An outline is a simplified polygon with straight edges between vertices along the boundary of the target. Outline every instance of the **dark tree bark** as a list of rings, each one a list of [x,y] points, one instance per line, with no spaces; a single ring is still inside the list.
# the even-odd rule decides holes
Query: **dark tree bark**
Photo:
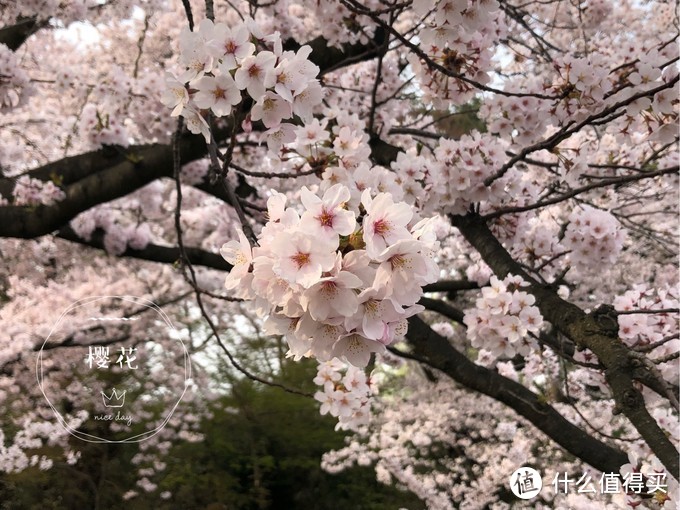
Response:
[[[526,290],[534,295],[543,317],[578,346],[589,349],[595,354],[604,367],[606,380],[611,389],[618,410],[628,418],[648,444],[654,453],[677,480],[680,473],[680,465],[678,461],[678,452],[672,443],[647,410],[641,393],[633,384],[633,374],[638,367],[628,349],[620,340],[617,335],[607,328],[591,314],[587,314],[577,306],[560,298],[554,288],[538,283],[526,273],[494,236],[483,219],[474,213],[463,216],[453,216],[452,221],[466,239],[481,255],[497,276],[503,278],[509,274],[520,276],[531,285]]]
[[[620,466],[629,461],[623,452],[592,437],[582,429],[569,422],[550,405],[540,400],[538,396],[520,384],[495,372],[475,364],[451,346],[445,338],[438,334],[421,319],[415,316],[409,319],[408,339],[414,350],[413,358],[441,371],[467,388],[487,395],[507,405],[534,425],[563,448],[600,471],[618,473]]]

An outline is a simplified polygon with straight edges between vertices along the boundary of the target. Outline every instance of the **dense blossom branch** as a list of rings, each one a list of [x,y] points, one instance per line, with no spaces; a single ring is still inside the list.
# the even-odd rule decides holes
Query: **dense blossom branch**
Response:
[[[481,216],[487,220],[499,217],[505,214],[509,214],[529,211],[556,204],[577,196],[588,191],[595,189],[627,183],[639,181],[664,175],[677,174],[680,168],[677,166],[651,171],[645,171],[634,174],[616,177],[607,177],[586,185],[576,188],[552,198],[538,201],[529,205],[523,206],[506,207]]]
[[[615,115],[623,115],[621,109],[639,99],[646,97],[652,97],[659,92],[673,88],[680,79],[680,75],[676,75],[666,82],[651,89],[632,94],[628,97],[613,104],[596,113],[591,114],[580,122],[575,122],[571,121],[549,137],[530,146],[525,147],[514,156],[507,162],[493,175],[488,177],[483,183],[488,186],[501,177],[511,168],[530,154],[542,150],[551,150],[561,142],[565,140],[585,127],[603,119],[607,119],[611,120],[608,116]]]
[[[626,455],[619,450],[597,440],[565,419],[552,407],[522,385],[485,368],[474,364],[451,346],[447,340],[435,332],[421,318],[413,317],[409,321],[409,330],[407,337],[414,350],[412,357],[443,372],[456,381],[471,389],[485,394],[507,405],[524,417],[561,446],[597,469],[606,472],[618,472],[619,467],[627,461]]]
[[[54,179],[66,186],[66,199],[49,206],[41,205],[35,207],[11,206],[0,206],[0,237],[32,238],[47,234],[64,226],[78,214],[98,204],[124,196],[158,178],[171,176],[172,162],[172,151],[169,145],[153,144],[120,149],[113,147],[57,161],[28,172],[31,177],[46,181]],[[329,47],[323,37],[318,37],[307,44],[313,49],[309,58],[322,70],[347,66],[346,58],[355,56],[362,60],[372,58],[380,52],[380,46],[373,44],[366,46],[358,44],[346,47],[344,51]],[[207,155],[207,146],[196,137],[187,136],[182,138],[181,149],[182,164]],[[0,194],[9,197],[14,186],[14,179],[0,179]],[[232,130],[228,123],[213,133],[219,141]],[[289,50],[301,46],[296,42],[290,39],[285,45]],[[380,156],[386,150],[379,146],[376,153]],[[376,41],[381,42],[383,37],[376,33]],[[229,203],[228,193],[222,193],[225,197]]]
[[[509,274],[519,275],[530,283],[529,290],[534,296],[543,316],[559,330],[579,346],[590,349],[605,367],[605,375],[618,407],[629,419],[649,445],[652,450],[676,478],[680,475],[680,468],[677,451],[671,442],[648,412],[641,394],[633,384],[632,373],[635,367],[627,347],[617,338],[595,321],[592,315],[587,314],[575,305],[560,298],[551,287],[539,284],[530,278],[493,235],[482,218],[474,214],[453,217],[452,221],[469,243],[473,245],[496,274],[503,277]]]
[[[533,97],[543,99],[556,100],[562,97],[558,95],[547,95],[539,93],[525,93],[509,91],[499,89],[485,85],[462,74],[454,71],[436,62],[432,59],[421,49],[384,21],[373,11],[367,8],[355,0],[341,0],[341,3],[354,12],[369,16],[378,25],[390,33],[411,51],[425,62],[427,66],[447,76],[460,80],[481,91],[493,93],[509,97]]]

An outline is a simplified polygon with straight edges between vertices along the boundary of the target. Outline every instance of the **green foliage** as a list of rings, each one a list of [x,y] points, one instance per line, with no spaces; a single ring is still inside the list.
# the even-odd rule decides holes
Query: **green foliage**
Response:
[[[477,114],[482,103],[480,98],[475,98],[465,104],[458,106],[449,110],[436,110],[425,108],[423,105],[415,107],[414,112],[419,115],[429,115],[432,119],[433,127],[429,129],[446,137],[453,139],[459,139],[464,135],[477,131],[483,134],[487,132],[486,124],[479,118]]]
[[[477,115],[481,102],[479,98],[475,98],[468,103],[456,108],[453,112],[445,111],[435,111],[431,114],[437,127],[437,131],[445,134],[451,138],[456,139],[475,130],[484,133],[487,131],[485,124]]]
[[[422,509],[422,503],[411,494],[377,483],[372,468],[356,467],[337,475],[327,474],[320,469],[321,455],[326,451],[344,446],[343,435],[334,431],[335,419],[319,416],[317,403],[313,399],[292,394],[245,379],[231,380],[231,392],[212,403],[212,418],[203,420],[201,430],[206,439],[198,444],[177,440],[166,459],[167,467],[154,481],[159,489],[150,495],[139,489],[139,496],[127,502],[122,502],[122,494],[135,486],[137,468],[130,462],[137,449],[136,445],[103,445],[77,442],[74,446],[82,452],[82,458],[75,467],[58,464],[51,470],[42,472],[34,469],[0,479],[0,510],[63,509],[79,508],[143,510],[207,509],[253,510],[328,509],[374,510],[403,508]],[[280,382],[310,392],[315,390],[312,380],[316,369],[313,363],[283,361],[280,372]],[[166,501],[158,497],[162,491],[171,491],[172,498]]]
[[[173,502],[154,507],[162,509],[185,508],[227,508],[235,510],[266,509],[340,509],[373,510],[406,507],[422,509],[422,504],[411,495],[378,483],[371,468],[355,468],[339,475],[329,475],[319,468],[321,455],[326,451],[343,446],[343,436],[334,431],[335,420],[319,415],[315,401],[274,388],[260,385],[246,379],[235,382],[231,393],[218,401],[213,409],[214,417],[203,424],[202,430],[206,437],[204,442],[196,444],[178,444],[172,451],[173,462],[167,469],[159,489],[173,492]],[[289,386],[312,392],[315,388],[311,383],[315,370],[314,364],[286,362],[283,381]],[[133,510],[149,507],[141,498],[128,507]]]

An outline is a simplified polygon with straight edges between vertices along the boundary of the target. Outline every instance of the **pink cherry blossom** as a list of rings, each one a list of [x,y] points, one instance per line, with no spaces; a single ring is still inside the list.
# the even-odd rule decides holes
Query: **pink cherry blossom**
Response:
[[[276,58],[271,52],[263,51],[255,55],[244,58],[234,75],[235,84],[241,90],[245,89],[252,98],[257,101],[264,95],[265,91],[264,79],[267,73],[273,69]]]
[[[228,289],[233,289],[237,287],[241,284],[243,278],[249,273],[251,264],[253,259],[251,247],[246,237],[241,229],[237,229],[239,241],[232,240],[222,246],[220,251],[225,260],[234,266],[225,280],[225,287]]]
[[[211,109],[218,116],[227,116],[231,111],[232,107],[241,101],[241,96],[232,78],[229,74],[220,74],[215,77],[204,76],[195,82],[194,86],[198,91],[194,98],[194,102],[199,108],[206,109]]]
[[[301,191],[301,200],[306,209],[301,218],[301,222],[314,233],[334,238],[340,235],[346,236],[352,234],[356,228],[355,213],[344,208],[350,197],[348,188],[340,184],[336,184],[327,190],[321,199],[312,193],[304,186]]]
[[[324,277],[306,290],[301,298],[301,303],[315,320],[322,321],[332,316],[345,316],[354,314],[358,310],[359,302],[356,293],[352,290],[359,287],[363,283],[358,277],[347,271],[341,271],[335,276]]]
[[[357,333],[350,333],[340,337],[334,345],[333,352],[336,357],[341,357],[347,360],[348,362],[357,367],[365,367],[368,363],[372,353],[384,353],[385,349],[384,345],[376,341],[367,338]]]
[[[299,284],[308,289],[320,279],[322,272],[331,270],[335,262],[335,256],[332,245],[328,242],[318,242],[308,235],[301,232],[293,232],[292,234],[281,233],[273,240],[272,247],[278,257],[273,267],[274,272],[286,281]]]
[[[253,121],[262,120],[263,124],[268,128],[273,128],[278,126],[282,120],[289,118],[292,113],[292,106],[280,96],[272,92],[266,92],[254,106],[251,113],[251,117]]]
[[[367,214],[363,222],[363,234],[368,254],[374,256],[385,250],[390,245],[402,239],[409,239],[411,236],[406,227],[411,219],[413,212],[406,203],[394,203],[389,193],[380,193],[372,200],[367,190],[362,193],[362,202]]]
[[[222,24],[217,24],[212,32],[212,36],[207,44],[207,48],[213,57],[221,59],[220,69],[225,73],[237,67],[237,63],[242,61],[254,52],[255,47],[249,40],[250,34],[247,28],[243,25],[239,25],[232,29]]]

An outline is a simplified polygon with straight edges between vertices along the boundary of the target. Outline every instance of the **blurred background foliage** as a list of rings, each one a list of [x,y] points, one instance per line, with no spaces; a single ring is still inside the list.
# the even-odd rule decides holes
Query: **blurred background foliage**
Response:
[[[226,368],[217,371],[224,379],[215,383],[228,390],[210,405],[211,417],[202,419],[201,431],[205,439],[193,444],[177,438],[164,461],[168,466],[151,480],[159,486],[154,492],[148,493],[136,486],[138,466],[131,462],[140,444],[93,444],[73,439],[73,447],[81,452],[81,459],[73,466],[58,461],[47,471],[31,468],[14,475],[0,475],[0,510],[88,509],[163,510],[276,510],[305,509],[334,510],[423,509],[422,503],[412,494],[378,483],[371,467],[355,467],[336,475],[327,474],[319,467],[323,452],[344,446],[344,433],[334,431],[336,419],[319,415],[317,402],[310,398],[293,394],[243,378],[234,379],[226,375],[231,372]],[[316,373],[316,363],[309,360],[296,362],[280,357],[275,381],[312,394],[317,388],[312,381]],[[136,490],[137,496],[127,501],[123,501],[123,494],[132,489]],[[171,498],[165,501],[159,495],[165,491],[171,492]],[[251,347],[262,348],[261,341],[253,340]],[[49,455],[49,451],[36,452]]]

